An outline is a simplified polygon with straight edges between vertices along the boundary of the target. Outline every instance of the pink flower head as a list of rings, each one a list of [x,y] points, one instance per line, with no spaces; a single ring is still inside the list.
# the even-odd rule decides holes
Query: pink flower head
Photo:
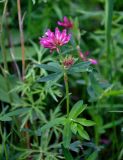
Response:
[[[70,41],[70,39],[71,35],[66,33],[66,29],[64,29],[61,33],[58,28],[55,28],[55,33],[53,32],[49,29],[46,31],[48,32],[46,32],[44,37],[40,38],[40,45],[41,45],[45,48],[49,48],[52,53],[53,50],[57,50],[58,53],[59,51],[59,47],[64,45]]]
[[[61,26],[65,27],[66,28],[73,28],[73,24],[66,16],[63,18],[63,22],[59,21],[58,20],[58,25]]]
[[[90,61],[92,65],[93,64],[96,65],[98,63],[96,59],[88,58],[87,58],[89,55],[89,51],[87,51],[83,54],[79,49],[79,54],[80,58],[84,61]]]
[[[72,56],[68,56],[64,58],[66,59],[63,60],[63,64],[65,68],[70,68],[74,63],[74,58]]]
[[[97,64],[97,60],[89,58],[88,61],[89,61],[93,64],[96,65]]]

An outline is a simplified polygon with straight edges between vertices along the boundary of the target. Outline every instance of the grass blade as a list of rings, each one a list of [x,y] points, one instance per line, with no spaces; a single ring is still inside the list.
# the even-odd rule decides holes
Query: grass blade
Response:
[[[111,36],[112,22],[113,8],[114,0],[105,0],[105,27],[106,41],[106,50],[109,63],[110,61],[110,55],[111,53],[110,54],[111,50],[110,52],[111,46]]]

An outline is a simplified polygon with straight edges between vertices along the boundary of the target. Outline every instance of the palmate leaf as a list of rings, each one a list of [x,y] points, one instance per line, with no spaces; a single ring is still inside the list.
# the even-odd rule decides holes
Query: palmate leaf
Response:
[[[44,69],[48,71],[55,72],[53,73],[52,73],[44,77],[39,78],[38,81],[39,82],[43,82],[52,81],[50,80],[55,81],[56,81],[60,79],[61,78],[63,74],[62,69],[61,69],[59,64],[55,62],[51,62],[47,64],[37,64],[36,66]]]
[[[83,105],[83,101],[81,100],[79,101],[75,104],[70,112],[69,117],[73,119],[77,117],[79,114],[85,110],[86,106]]]
[[[51,73],[53,74],[49,74],[49,75],[38,79],[38,82],[45,82],[53,80],[52,81],[54,80],[57,81],[58,80],[62,77],[63,73]]]
[[[11,117],[23,114],[27,113],[30,109],[31,108],[20,108],[22,109],[17,109],[8,113],[1,113],[0,116],[0,121],[10,121],[13,119]]]

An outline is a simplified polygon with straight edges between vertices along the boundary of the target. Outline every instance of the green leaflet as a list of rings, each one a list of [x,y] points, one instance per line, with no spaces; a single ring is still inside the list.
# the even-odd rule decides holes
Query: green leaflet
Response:
[[[24,114],[29,112],[30,108],[19,108],[21,109],[17,109],[6,114],[8,116],[14,116],[22,114],[20,113]]]
[[[79,63],[74,65],[68,70],[68,74],[72,74],[76,72],[76,73],[81,72],[85,72],[89,71],[89,67],[91,63],[89,62],[81,62]]]
[[[49,129],[57,125],[62,124],[64,123],[65,119],[64,117],[59,117],[61,118],[57,118],[52,120],[46,124],[42,127],[41,127],[40,131],[42,132],[46,130],[47,129]]]
[[[53,74],[49,74],[49,75],[38,79],[38,82],[46,82],[51,80],[55,80],[55,81],[59,80],[62,76],[64,74],[60,73],[51,73]]]
[[[74,134],[78,133],[77,132],[77,123],[71,122],[71,129]]]
[[[22,109],[17,109],[8,113],[1,113],[0,116],[0,121],[10,121],[13,119],[10,117],[20,115],[22,112],[23,114],[28,112],[30,109],[31,108],[20,108]]]
[[[73,107],[70,112],[69,117],[74,119],[75,118],[82,112],[84,111],[86,107],[83,105],[83,101],[81,100],[77,102]]]
[[[96,151],[92,153],[86,160],[96,160],[97,156],[98,155]]]
[[[13,119],[10,117],[5,115],[3,116],[0,115],[0,121],[11,121]]]
[[[88,133],[86,132],[82,126],[78,125],[77,127],[78,133],[83,139],[90,140]]]
[[[80,67],[84,69],[86,69],[86,67],[90,66],[91,62],[87,61],[88,62],[81,62],[76,64],[71,67],[74,67],[79,68]]]
[[[91,126],[95,125],[95,122],[94,122],[90,120],[88,120],[84,118],[77,118],[76,121],[82,125],[85,126]]]
[[[61,72],[61,70],[60,66],[56,63],[52,63],[54,62],[47,64],[36,64],[37,67],[42,68],[48,71],[57,72]]]

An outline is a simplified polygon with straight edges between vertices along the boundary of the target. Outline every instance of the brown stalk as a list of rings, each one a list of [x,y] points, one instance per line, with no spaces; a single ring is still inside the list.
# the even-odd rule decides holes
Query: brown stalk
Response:
[[[21,47],[22,53],[22,80],[24,80],[25,72],[25,53],[24,40],[23,27],[23,21],[21,15],[21,7],[20,0],[17,0],[18,15],[19,26],[20,34]]]
[[[11,32],[9,27],[8,18],[8,13],[6,16],[6,23],[8,35],[8,41],[10,52],[11,57],[13,62],[12,61],[13,67],[13,68],[17,74],[18,77],[21,81],[21,76],[19,68],[17,63],[15,59],[15,56],[13,48],[12,37]]]
[[[20,0],[17,0],[17,4],[18,14],[19,27],[20,33],[20,40],[21,44],[22,56],[22,79],[24,82],[25,72],[25,52],[24,41],[23,26],[23,18],[21,16],[21,5]],[[24,133],[26,134],[22,135],[26,137],[26,143],[28,148],[30,148],[30,138],[28,133]],[[28,120],[25,125],[25,128],[28,129],[29,127],[29,125]]]

